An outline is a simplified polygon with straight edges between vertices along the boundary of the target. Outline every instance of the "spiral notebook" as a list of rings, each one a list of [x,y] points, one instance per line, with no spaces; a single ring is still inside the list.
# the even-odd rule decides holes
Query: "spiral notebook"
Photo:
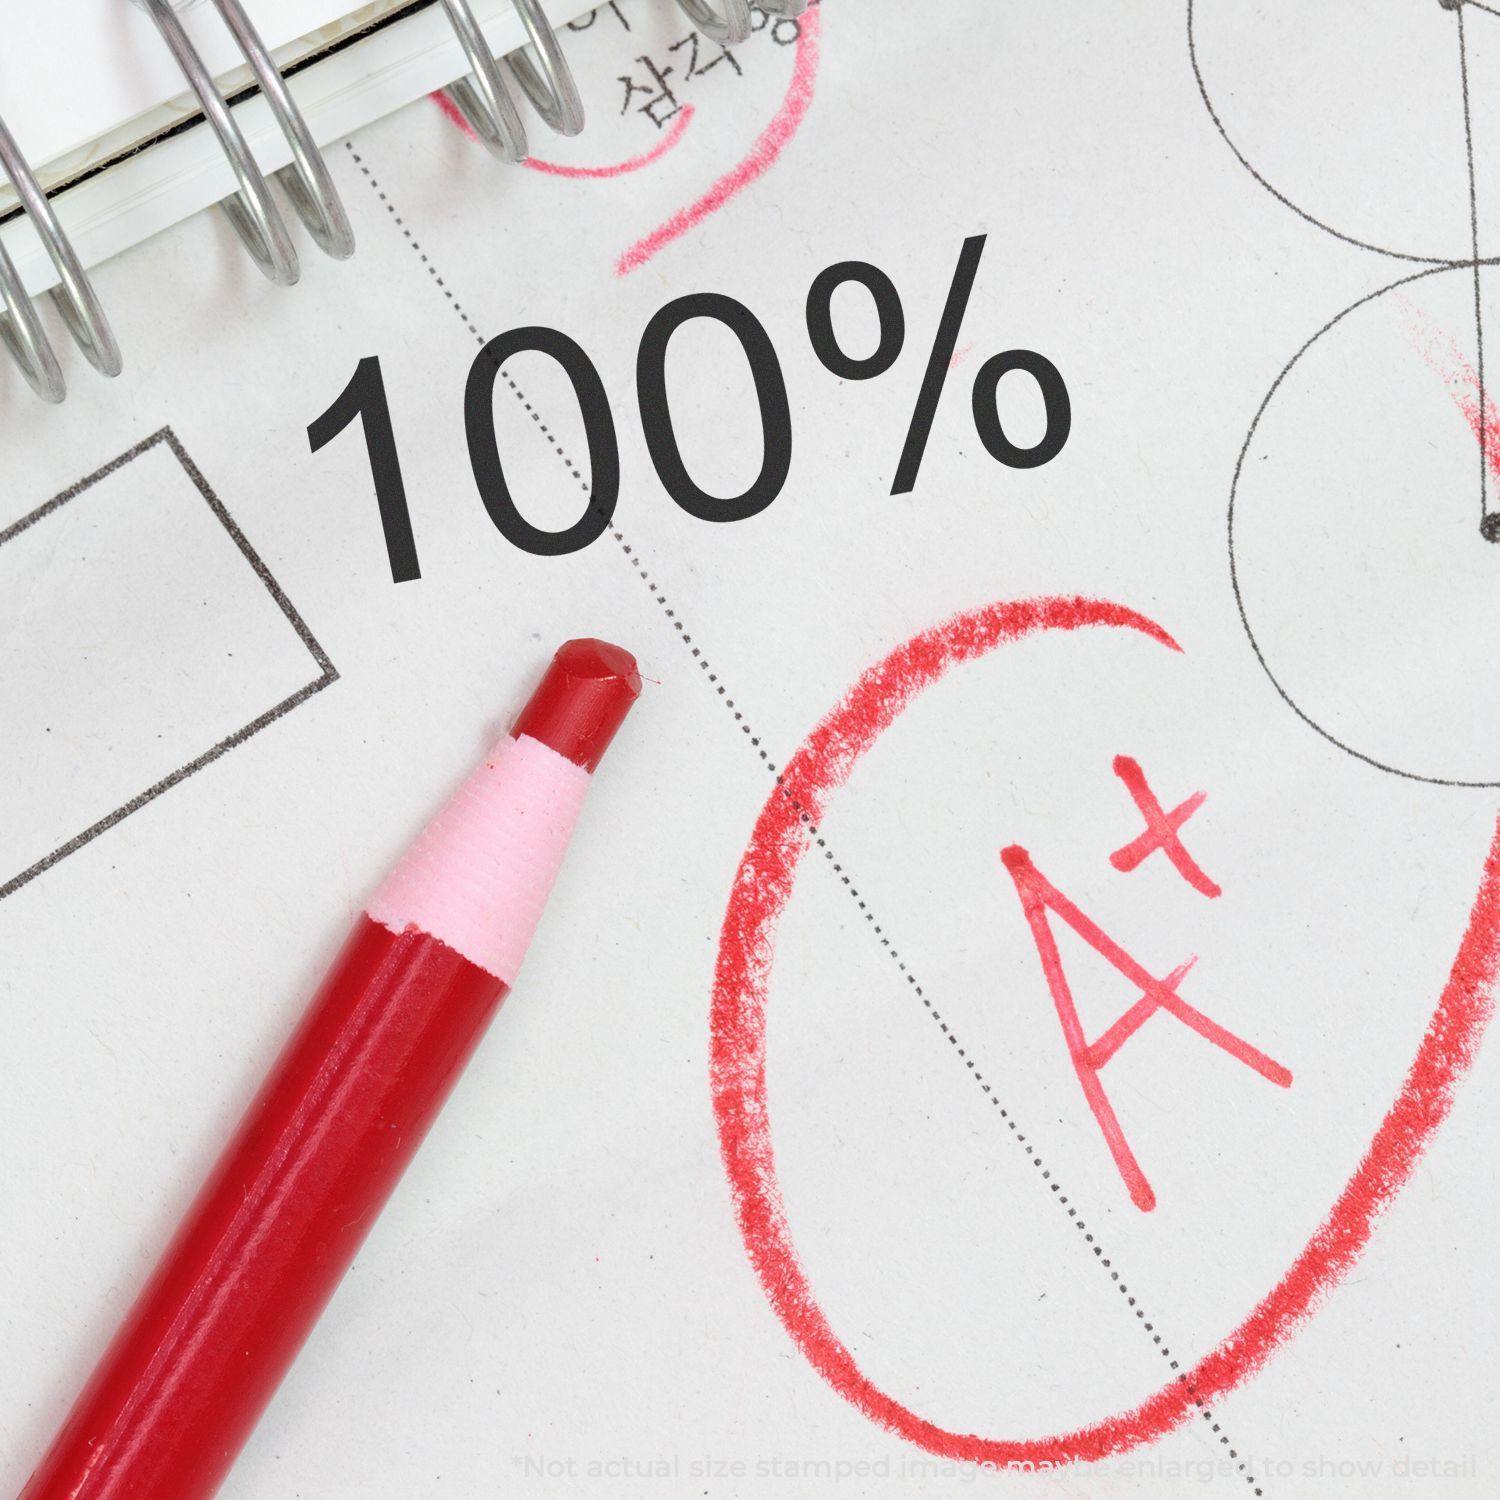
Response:
[[[1500,1055],[1487,1031],[1500,956],[1494,613],[1494,255],[1500,251],[1500,17],[1396,0],[1124,6],[829,0],[716,44],[671,0],[547,7],[588,121],[560,136],[504,73],[530,143],[526,166],[498,160],[444,90],[472,71],[446,16],[426,6],[298,70],[286,57],[329,18],[270,0],[243,0],[310,124],[357,249],[323,256],[275,186],[302,280],[275,286],[216,207],[99,256],[78,205],[117,169],[63,187],[50,170],[125,120],[193,106],[149,16],[100,5],[157,82],[47,140],[44,94],[71,66],[48,7],[24,5],[36,76],[0,20],[0,113],[53,197],[124,356],[119,379],[97,378],[57,320],[33,226],[5,225],[69,387],[51,408],[0,362],[0,1007],[0,1494],[17,1492],[379,874],[486,745],[559,640],[598,634],[637,653],[647,691],[614,749],[517,989],[224,1490],[226,1500],[891,1496],[1138,1500],[1489,1497],[1497,1486],[1494,1140],[1500,1137]],[[595,366],[618,432],[621,494],[609,527],[578,553],[534,557],[497,532],[475,485],[464,399],[484,344],[521,326],[566,333]],[[646,443],[637,378],[642,334],[668,303],[708,293],[754,312],[784,373],[793,444],[785,491],[758,516],[715,525],[672,503]],[[589,428],[559,363],[533,350],[506,361],[492,409],[507,485],[534,526],[563,529],[587,506]],[[666,380],[682,461],[707,491],[740,493],[762,464],[762,414],[742,348],[703,319],[674,335]],[[978,372],[1002,350],[1043,353],[1068,382],[1073,428],[1053,462],[1000,466],[975,428]],[[885,274],[904,311],[905,346],[878,379],[839,379],[814,353],[808,291],[827,268],[861,261]],[[360,423],[312,450],[307,429],[378,358],[420,573],[396,584]],[[891,489],[965,242],[987,236],[914,489]],[[291,157],[244,80],[216,4],[181,12],[264,171]],[[342,69],[330,99],[372,88],[400,28],[423,26],[445,59],[359,120],[318,114],[315,69]],[[851,358],[881,345],[872,296],[845,288],[835,314]],[[1017,442],[1039,439],[1043,403],[1009,374],[998,397]],[[530,36],[500,2],[476,8],[499,55]],[[208,199],[238,185],[221,158]]]
[[[88,290],[85,270],[235,192],[249,205],[251,239],[275,237],[260,221],[277,213],[245,173],[267,177],[291,166],[287,186],[315,201],[310,213],[323,248],[347,255],[353,245],[327,221],[341,214],[317,157],[319,147],[461,76],[466,64],[507,56],[588,8],[571,0],[436,3],[432,0],[380,0],[351,9],[337,0],[278,0],[253,6],[174,0],[63,0],[14,17],[0,58],[0,166],[0,245],[16,267],[0,289],[31,348],[15,352],[50,399],[59,399],[60,377],[21,298],[66,283],[92,361],[114,374],[116,364],[106,312]],[[543,80],[523,58],[519,81],[541,99]],[[295,279],[294,253],[282,245],[277,278]],[[270,81],[296,80],[274,106]],[[221,123],[213,120],[214,103],[229,106]]]

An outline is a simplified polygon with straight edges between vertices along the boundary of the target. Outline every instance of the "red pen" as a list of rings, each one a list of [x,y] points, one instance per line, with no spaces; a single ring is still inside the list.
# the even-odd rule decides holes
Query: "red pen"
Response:
[[[378,890],[20,1500],[204,1500],[216,1491],[430,1126],[514,978],[564,852],[593,770],[641,689],[630,654],[593,639],[563,645],[511,732],[437,816]]]

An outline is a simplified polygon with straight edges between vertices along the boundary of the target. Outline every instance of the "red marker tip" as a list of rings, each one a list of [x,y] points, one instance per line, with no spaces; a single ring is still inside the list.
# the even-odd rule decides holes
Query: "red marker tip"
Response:
[[[539,740],[589,772],[593,772],[641,691],[641,680],[634,657],[623,648],[591,637],[567,641],[557,652],[537,688],[515,722],[512,733]]]

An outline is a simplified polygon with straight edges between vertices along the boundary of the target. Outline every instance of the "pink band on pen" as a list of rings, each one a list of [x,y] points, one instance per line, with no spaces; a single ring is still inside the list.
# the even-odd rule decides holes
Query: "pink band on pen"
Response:
[[[368,908],[369,917],[395,933],[413,926],[434,936],[507,985],[512,985],[555,879],[591,780],[587,770],[535,739],[524,735],[503,740],[436,816],[376,892]]]

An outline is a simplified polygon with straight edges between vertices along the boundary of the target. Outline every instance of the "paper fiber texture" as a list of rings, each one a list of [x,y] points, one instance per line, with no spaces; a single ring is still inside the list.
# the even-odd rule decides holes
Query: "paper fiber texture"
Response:
[[[1058,1496],[1129,1500],[1487,1497],[1498,1486],[1494,1179],[1497,730],[1492,395],[1500,215],[1500,18],[1431,4],[1048,6],[832,0],[718,58],[671,5],[627,0],[563,37],[591,117],[577,141],[535,140],[543,169],[504,169],[423,103],[328,153],[361,244],[351,265],[308,264],[293,293],[262,286],[218,217],[200,218],[98,273],[130,360],[127,394],[81,378],[64,409],[41,413],[0,373],[10,522],[168,426],[337,676],[0,900],[5,1008],[0,1149],[0,1491],[18,1487],[380,873],[503,728],[560,641],[597,634],[635,652],[647,687],[600,773],[515,993],[226,1488],[225,1495],[625,1497]],[[87,583],[142,654],[140,692],[89,720],[90,648],[41,660],[24,587],[0,595],[5,699],[58,703],[58,718],[0,715],[0,754],[36,814],[1,881],[327,675],[222,524],[183,537],[206,577],[91,547],[89,498],[146,508],[122,469],[1,547],[46,545],[29,570],[40,602]],[[464,385],[483,340],[522,324],[562,329],[591,355],[615,413],[624,483],[610,528],[573,556],[532,558],[498,535],[476,493],[465,436]],[[714,526],[675,507],[654,475],[635,399],[640,333],[668,300],[709,291],[739,299],[764,323],[784,372],[795,439],[786,490],[754,519]],[[567,527],[586,505],[587,448],[577,401],[554,361],[519,354],[493,395],[506,481],[534,526]],[[760,420],[743,354],[721,326],[696,321],[673,337],[667,381],[683,462],[709,492],[742,492],[760,468]],[[975,434],[974,377],[1003,350],[1042,353],[1067,380],[1073,427],[1057,458],[1029,471],[996,464]],[[370,354],[381,358],[423,576],[393,586],[358,425],[313,456],[303,433]],[[812,355],[805,297],[826,266],[873,263],[901,294],[906,344],[879,379],[839,381]],[[961,245],[989,235],[915,488],[889,492]],[[1034,382],[1007,374],[998,397],[1010,437],[1035,443],[1044,419]],[[871,298],[844,290],[835,315],[851,355],[877,347]],[[159,506],[209,502],[163,467]],[[199,655],[189,605],[217,623]]]

